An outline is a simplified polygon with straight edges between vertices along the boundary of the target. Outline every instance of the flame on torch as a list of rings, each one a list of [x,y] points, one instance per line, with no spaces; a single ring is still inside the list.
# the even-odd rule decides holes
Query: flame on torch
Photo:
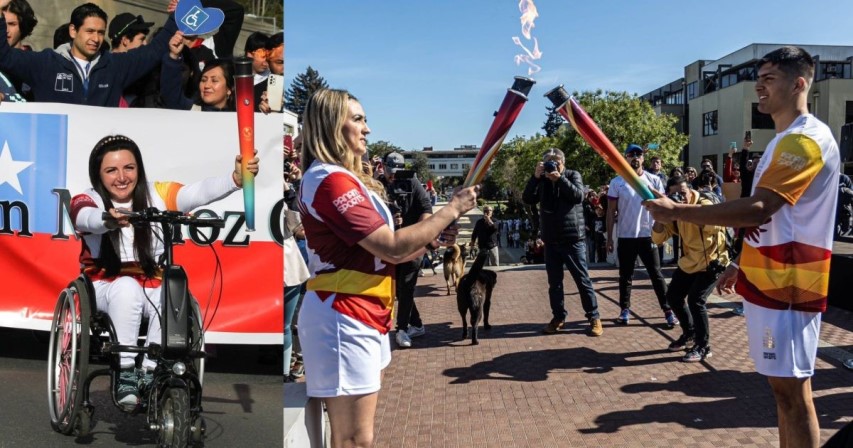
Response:
[[[518,36],[513,36],[512,39],[515,44],[521,47],[524,53],[515,56],[515,62],[518,66],[523,62],[529,65],[528,72],[528,76],[532,75],[540,71],[541,67],[533,62],[541,58],[542,54],[539,49],[537,37],[531,37],[531,32],[535,25],[534,21],[539,15],[533,0],[520,0],[519,5],[519,9],[522,14],[520,18],[522,26],[522,34],[526,40],[533,40],[533,49],[528,49]]]

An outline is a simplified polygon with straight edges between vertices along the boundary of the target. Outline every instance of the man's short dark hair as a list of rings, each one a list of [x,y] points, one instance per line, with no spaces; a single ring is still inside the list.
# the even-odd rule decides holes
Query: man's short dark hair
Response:
[[[800,47],[792,46],[785,46],[766,54],[759,62],[759,68],[765,64],[769,63],[776,66],[787,75],[793,78],[800,77],[805,78],[807,82],[811,82],[814,76],[815,64],[814,60],[809,53]]]
[[[269,36],[262,32],[253,32],[248,36],[244,46],[244,53],[252,53],[259,49],[265,48]]]
[[[662,160],[659,156],[653,156],[649,159],[651,163],[652,162]]]
[[[56,28],[53,38],[53,48],[56,49],[62,45],[70,42],[73,40],[70,36],[69,29],[70,23],[65,23]]]
[[[265,47],[266,50],[272,50],[282,45],[283,45],[284,39],[283,32],[281,32],[270,35],[266,42]]]
[[[106,25],[107,19],[107,15],[99,6],[92,3],[86,3],[77,7],[72,11],[70,19],[70,24],[74,26],[76,30],[81,27],[86,18],[91,17],[97,17],[102,19]]]
[[[19,26],[21,34],[21,40],[31,35],[38,22],[32,8],[26,0],[13,0],[2,10],[15,14],[18,18]]]

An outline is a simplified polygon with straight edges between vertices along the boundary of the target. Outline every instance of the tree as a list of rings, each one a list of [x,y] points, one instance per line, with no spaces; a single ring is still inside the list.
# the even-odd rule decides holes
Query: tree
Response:
[[[573,93],[576,99],[618,149],[623,150],[630,142],[644,146],[650,143],[658,143],[660,148],[653,152],[662,159],[664,169],[679,165],[679,153],[688,140],[687,136],[678,132],[675,127],[677,117],[670,115],[657,115],[648,103],[627,92],[603,92],[599,90],[594,92]],[[583,139],[571,126],[561,126],[552,137],[538,135],[528,138],[518,137],[503,145],[492,166],[491,174],[497,183],[509,189],[512,198],[519,198],[542,155],[547,149],[553,147],[561,149],[565,155],[567,168],[579,171],[585,183],[592,188],[608,183],[615,175],[614,171]]]
[[[544,130],[547,137],[553,137],[557,132],[564,122],[562,117],[557,110],[555,106],[548,106],[547,109],[546,120],[542,128]]]
[[[309,65],[304,73],[297,75],[292,84],[285,93],[285,99],[286,109],[297,114],[300,123],[302,120],[302,115],[309,98],[312,94],[318,90],[328,88],[328,85],[324,78],[314,69]]]
[[[603,92],[599,90],[594,92],[588,91],[573,94],[576,99],[620,152],[624,150],[628,144],[634,143],[644,147],[650,143],[656,143],[660,146],[652,153],[661,158],[665,170],[680,164],[679,158],[682,148],[688,143],[688,137],[676,129],[677,117],[669,114],[657,115],[649,103],[632,94],[625,92]],[[580,171],[587,185],[596,186],[608,183],[615,175],[614,171],[583,139],[572,127],[557,133],[558,146],[566,155],[566,163],[568,167]],[[652,155],[646,155],[647,160]]]
[[[410,169],[414,171],[422,183],[425,183],[433,178],[433,176],[429,169],[428,164],[428,159],[424,153],[420,151],[412,151],[412,161]]]
[[[386,155],[392,152],[397,152],[402,154],[402,150],[400,147],[393,144],[387,141],[380,140],[376,142],[367,144],[367,153],[369,158],[372,159],[377,156],[384,159]]]

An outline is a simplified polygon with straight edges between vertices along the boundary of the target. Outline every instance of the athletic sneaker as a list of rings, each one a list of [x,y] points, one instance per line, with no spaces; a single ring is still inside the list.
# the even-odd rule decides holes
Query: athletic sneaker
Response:
[[[627,325],[630,319],[630,312],[629,308],[623,308],[619,316],[616,320],[616,322],[620,324]]]
[[[668,349],[673,352],[685,350],[688,346],[694,342],[694,336],[690,335],[682,334],[683,335],[669,345]]]
[[[397,330],[395,339],[397,344],[400,348],[408,348],[412,346],[411,339],[408,335],[406,331]]]
[[[712,357],[712,352],[710,346],[701,347],[699,346],[693,346],[684,356],[682,359],[685,362],[697,362],[702,361],[708,358]]]
[[[671,329],[680,324],[680,322],[672,311],[666,311],[665,314],[666,322],[669,329]]]
[[[117,402],[123,407],[127,409],[132,409],[136,407],[139,397],[138,398],[139,393],[138,384],[139,378],[134,367],[121,369],[116,382],[116,389],[115,394]]]
[[[425,335],[425,328],[422,326],[418,327],[411,325],[410,325],[407,331],[408,332],[406,332],[410,339],[413,338],[421,337],[421,336]]]

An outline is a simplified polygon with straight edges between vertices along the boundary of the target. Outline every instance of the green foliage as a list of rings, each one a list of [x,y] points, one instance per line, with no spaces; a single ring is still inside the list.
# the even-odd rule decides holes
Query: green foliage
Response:
[[[302,115],[309,98],[312,94],[318,90],[328,88],[328,84],[318,71],[308,66],[305,73],[298,74],[291,85],[285,93],[285,108],[288,110],[297,114],[300,123],[302,120]]]
[[[397,152],[402,154],[402,150],[400,147],[393,144],[387,141],[382,140],[375,142],[367,144],[367,153],[370,159],[371,159],[377,156],[384,159],[386,155],[392,152]]]
[[[594,92],[573,93],[576,99],[621,153],[630,142],[645,146],[650,143],[659,143],[659,148],[646,155],[646,166],[652,154],[661,157],[665,171],[680,164],[679,155],[689,138],[675,129],[677,118],[670,115],[656,115],[651,106],[634,95],[623,92],[603,92],[599,90]],[[503,145],[492,166],[491,177],[500,185],[511,190],[511,199],[520,199],[523,189],[544,152],[552,146],[560,149],[566,154],[566,167],[581,172],[584,183],[593,188],[606,184],[615,176],[615,172],[583,139],[571,126],[560,126],[552,137],[538,135],[528,138],[518,137]]]
[[[425,183],[429,180],[433,179],[433,176],[428,167],[428,160],[426,156],[423,152],[419,151],[412,151],[411,153],[413,156],[411,165],[410,169],[412,169],[416,173],[419,180],[423,183]]]

